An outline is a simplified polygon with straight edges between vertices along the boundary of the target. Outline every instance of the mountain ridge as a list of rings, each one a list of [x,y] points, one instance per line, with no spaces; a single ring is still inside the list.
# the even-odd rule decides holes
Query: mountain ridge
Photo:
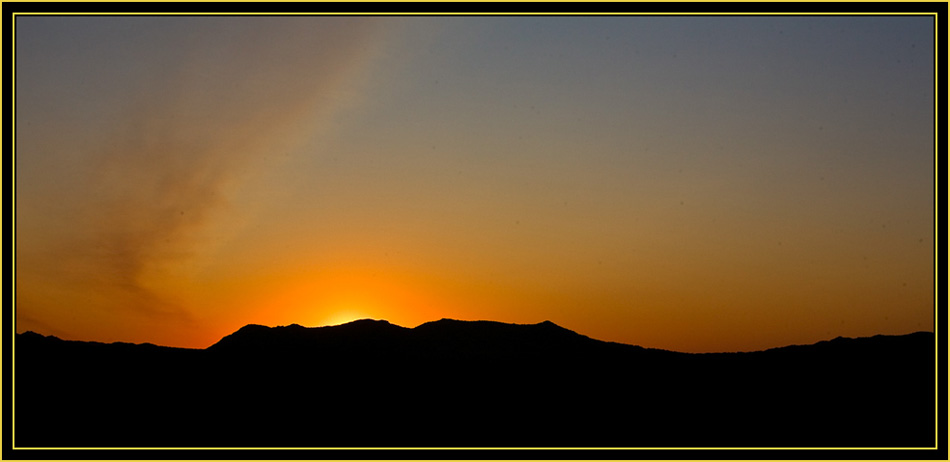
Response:
[[[680,353],[592,339],[549,322],[519,325],[487,321],[442,320],[407,328],[372,319],[325,327],[247,325],[205,349],[186,349],[140,344],[69,341],[30,332],[16,335],[15,353],[16,445],[27,447],[729,447],[928,447],[935,444],[935,334],[927,333],[831,340],[743,353]]]
[[[639,348],[644,350],[692,355],[714,355],[759,353],[787,348],[806,347],[836,342],[867,339],[888,338],[923,335],[935,335],[930,331],[918,331],[901,334],[878,334],[856,337],[838,336],[834,338],[819,340],[813,343],[798,343],[771,347],[759,350],[720,351],[706,352],[687,352],[597,339],[573,331],[548,320],[532,324],[513,323],[485,320],[462,320],[450,318],[443,318],[433,321],[428,321],[412,328],[400,326],[383,319],[363,318],[336,325],[318,326],[306,326],[296,323],[285,325],[270,326],[254,323],[250,323],[223,337],[216,342],[204,348],[160,345],[149,342],[136,343],[124,341],[106,342],[91,340],[62,339],[54,335],[45,335],[33,331],[17,332],[16,336],[35,336],[54,339],[65,342],[77,342],[106,345],[149,345],[161,348],[169,348],[187,350],[207,350],[215,348],[227,339],[251,333],[276,333],[288,330],[300,330],[304,332],[314,332],[331,329],[353,327],[363,325],[377,324],[381,326],[390,326],[408,331],[413,331],[433,327],[442,327],[453,324],[460,325],[484,325],[541,328],[555,329],[565,333],[598,342]]]

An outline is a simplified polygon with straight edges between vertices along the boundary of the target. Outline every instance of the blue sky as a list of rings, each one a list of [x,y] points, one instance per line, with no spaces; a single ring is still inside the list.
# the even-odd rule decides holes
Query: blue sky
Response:
[[[748,350],[835,337],[932,330],[934,225],[934,19],[928,16],[315,17],[17,17],[17,328],[76,338],[204,346],[247,323],[316,325],[359,317],[383,318],[408,327],[442,317],[534,323],[547,319],[595,338],[687,351]]]

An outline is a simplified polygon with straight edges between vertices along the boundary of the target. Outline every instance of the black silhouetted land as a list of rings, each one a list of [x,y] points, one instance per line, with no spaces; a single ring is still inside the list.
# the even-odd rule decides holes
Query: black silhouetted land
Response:
[[[66,341],[33,333],[17,334],[15,353],[15,442],[18,447],[719,447],[932,447],[935,443],[935,339],[932,333],[835,340],[750,353],[686,354],[594,340],[548,322],[532,325],[440,320],[409,329],[381,321],[366,320],[323,328],[246,326],[205,350],[127,344]]]

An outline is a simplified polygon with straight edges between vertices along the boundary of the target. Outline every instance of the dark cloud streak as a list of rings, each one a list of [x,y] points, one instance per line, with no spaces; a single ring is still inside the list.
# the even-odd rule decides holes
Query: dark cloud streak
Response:
[[[274,156],[306,138],[322,108],[321,103],[359,62],[373,37],[374,25],[367,19],[342,20],[327,18],[33,18],[18,22],[18,139],[18,225],[26,267],[37,270],[20,275],[36,284],[58,284],[66,280],[85,281],[87,290],[116,291],[122,309],[135,309],[144,313],[187,317],[184,308],[150,284],[152,278],[200,251],[200,240],[247,172],[266,167]]]

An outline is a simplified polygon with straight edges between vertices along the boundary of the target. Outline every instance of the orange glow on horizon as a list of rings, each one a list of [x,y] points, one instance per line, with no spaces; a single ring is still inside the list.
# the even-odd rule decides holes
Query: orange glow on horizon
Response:
[[[455,308],[449,297],[440,297],[430,283],[421,278],[382,269],[364,268],[342,268],[313,270],[285,269],[259,273],[268,276],[250,275],[239,283],[223,283],[219,289],[221,298],[207,302],[232,307],[228,311],[218,313],[222,321],[208,322],[210,329],[201,347],[207,346],[247,324],[274,326],[298,324],[308,327],[337,325],[361,319],[384,320],[407,328],[444,317],[465,317],[465,312]],[[225,301],[233,296],[232,290],[235,285],[240,285],[245,296],[240,299]]]
[[[444,318],[526,324],[548,321],[594,339],[689,352],[748,351],[830,339],[935,330],[936,266],[932,20],[925,18],[844,18],[692,18],[683,30],[652,24],[651,18],[582,18],[558,20],[399,18],[193,18],[55,17],[17,18],[15,329],[73,340],[145,343],[204,349],[248,324],[323,326],[370,318],[409,328]]]

